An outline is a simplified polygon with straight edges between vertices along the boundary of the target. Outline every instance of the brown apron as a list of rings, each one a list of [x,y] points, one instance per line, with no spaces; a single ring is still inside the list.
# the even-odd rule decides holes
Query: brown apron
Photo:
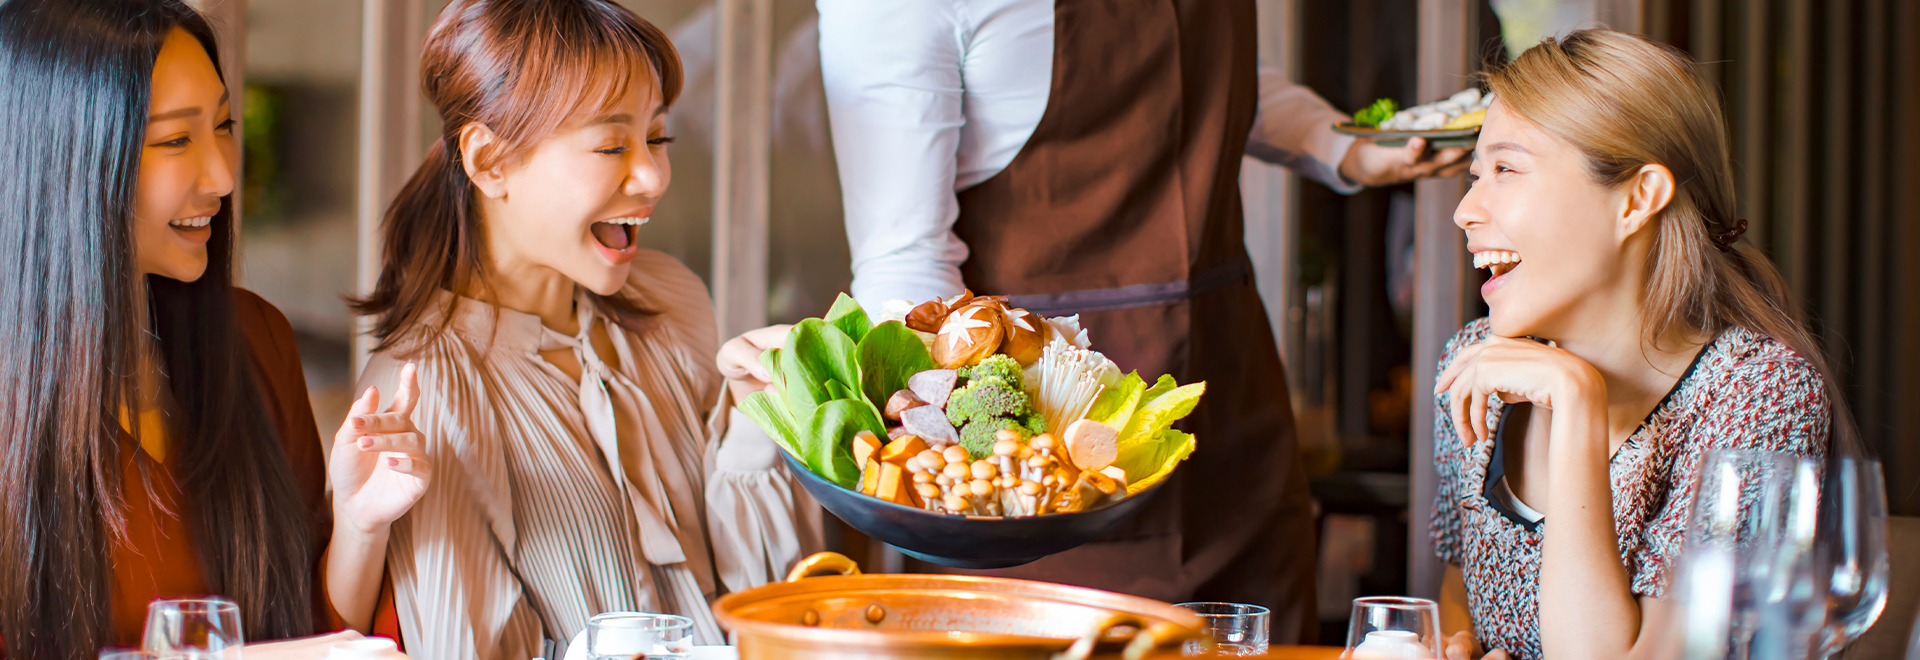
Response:
[[[1010,295],[1014,304],[1048,315],[1080,314],[1097,350],[1150,381],[1164,372],[1184,383],[1206,380],[1209,392],[1181,427],[1197,435],[1197,449],[1140,516],[1102,542],[992,574],[1071,583],[1172,601],[1217,600],[1270,606],[1275,644],[1307,639],[1313,634],[1315,545],[1310,498],[1297,456],[1291,407],[1277,350],[1244,248],[1238,171],[1257,105],[1255,7],[1252,0],[1057,0],[1052,85],[1047,107],[1030,140],[1002,173],[959,194],[960,214],[954,230],[972,251],[961,272],[975,292]]]

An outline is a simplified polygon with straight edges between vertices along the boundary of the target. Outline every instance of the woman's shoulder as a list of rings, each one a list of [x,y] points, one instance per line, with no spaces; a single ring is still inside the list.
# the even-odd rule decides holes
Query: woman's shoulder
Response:
[[[234,286],[234,319],[252,349],[266,366],[299,365],[295,334],[286,316],[276,307],[257,294],[247,289]]]
[[[1691,370],[1702,373],[1688,374],[1682,389],[1709,393],[1702,401],[1711,405],[1750,405],[1752,399],[1761,397],[1773,399],[1780,405],[1816,405],[1825,408],[1825,377],[1814,364],[1791,347],[1775,338],[1736,325],[1725,329],[1703,351]]]
[[[718,334],[713,303],[707,286],[702,279],[677,258],[659,251],[642,249],[631,264],[631,269],[624,291],[641,299],[655,314],[660,328],[673,336],[674,343],[691,347],[698,351],[710,353],[718,349]]]
[[[1692,411],[1700,423],[1691,427],[1708,432],[1729,446],[1748,446],[1757,443],[1786,444],[1770,449],[1803,452],[1823,450],[1831,413],[1825,379],[1815,364],[1781,341],[1746,328],[1729,327],[1704,349],[1691,373],[1675,392],[1675,409]]]

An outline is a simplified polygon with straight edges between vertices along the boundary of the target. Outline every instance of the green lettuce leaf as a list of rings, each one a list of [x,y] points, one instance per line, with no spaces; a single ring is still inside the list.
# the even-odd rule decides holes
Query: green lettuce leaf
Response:
[[[813,414],[815,408],[837,398],[828,388],[828,381],[835,381],[850,391],[858,391],[859,369],[857,362],[857,346],[845,332],[821,319],[807,319],[796,325],[787,338],[785,349],[779,357],[785,387],[782,391],[794,419],[804,419]]]
[[[801,429],[803,436],[799,458],[815,473],[845,488],[857,489],[861,472],[851,456],[851,439],[859,430],[868,430],[882,438],[886,437],[886,430],[872,406],[865,401],[842,399],[827,402],[819,406]]]
[[[1178,385],[1174,378],[1169,375],[1161,375],[1152,387],[1148,388],[1143,395],[1140,404],[1141,406],[1145,406],[1155,399],[1168,393],[1175,389]]]
[[[925,345],[914,332],[895,320],[873,327],[859,343],[861,385],[867,399],[876,406],[883,407],[894,392],[907,388],[908,377],[923,371],[938,368]]]
[[[872,324],[864,310],[854,299],[845,293],[841,293],[824,318],[826,322],[839,328],[855,342],[860,342],[872,328]]]
[[[758,358],[761,364],[770,375],[772,388],[776,395],[783,396],[782,392],[786,389],[785,373],[781,365],[781,355],[784,349],[778,348],[772,348],[763,352]]]
[[[763,391],[750,394],[736,405],[741,412],[758,425],[795,457],[805,460],[805,438],[801,437],[795,421],[781,400],[768,392]]]
[[[1157,384],[1146,391],[1134,413],[1124,426],[1118,426],[1122,443],[1131,437],[1145,436],[1171,427],[1172,423],[1184,417],[1191,412],[1205,390],[1204,382],[1175,388],[1175,382],[1171,377],[1163,376]]]
[[[1146,385],[1136,372],[1131,372],[1103,390],[1089,410],[1087,418],[1103,423],[1116,429],[1125,429],[1134,412],[1142,401]]]
[[[1176,461],[1184,458],[1191,448],[1183,452],[1168,443],[1192,443],[1192,437],[1183,433],[1167,433],[1175,422],[1191,413],[1206,390],[1205,382],[1162,389],[1160,385],[1171,385],[1172,378],[1163,377],[1150,392],[1162,390],[1160,394],[1144,401],[1122,429],[1118,442],[1115,464],[1126,470],[1129,485],[1160,471],[1170,456]]]
[[[1154,439],[1144,445],[1148,451],[1136,452],[1131,467],[1123,465],[1128,483],[1128,494],[1136,494],[1162,481],[1183,461],[1193,452],[1196,444],[1193,436],[1180,431],[1168,429],[1156,433]]]

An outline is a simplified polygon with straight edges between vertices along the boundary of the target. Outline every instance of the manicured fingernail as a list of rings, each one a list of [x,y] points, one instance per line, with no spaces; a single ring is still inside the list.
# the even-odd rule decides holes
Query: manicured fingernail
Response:
[[[400,459],[394,457],[390,457],[387,459],[387,463],[390,468],[398,468],[400,465]]]
[[[374,438],[368,436],[364,436],[358,439],[358,444],[361,449],[371,449],[374,445]]]
[[[365,428],[367,424],[367,419],[363,416],[356,416],[351,419],[352,428],[357,430]]]

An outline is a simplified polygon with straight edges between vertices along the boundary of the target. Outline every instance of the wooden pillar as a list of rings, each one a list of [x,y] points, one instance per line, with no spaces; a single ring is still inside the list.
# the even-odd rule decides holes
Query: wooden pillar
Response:
[[[719,330],[723,339],[765,324],[767,316],[769,211],[771,144],[772,0],[719,0],[715,74],[715,160],[712,288]]]
[[[1433,462],[1434,400],[1419,384],[1435,382],[1437,362],[1445,343],[1463,323],[1463,290],[1465,286],[1465,250],[1463,233],[1451,222],[1453,212],[1465,190],[1464,177],[1423,180],[1417,184],[1415,237],[1416,265],[1412,364],[1415,384],[1412,409],[1410,465],[1412,488],[1408,517],[1409,594],[1429,598],[1438,597],[1442,566],[1433,551],[1428,526],[1437,485]],[[1473,33],[1479,0],[1420,0],[1418,36],[1418,99],[1442,98],[1467,86],[1472,64]]]
[[[422,100],[418,82],[418,63],[427,24],[424,0],[362,0],[361,76],[359,92],[356,210],[358,243],[355,290],[362,296],[372,291],[380,270],[383,252],[379,229],[387,205],[423,160],[425,141],[422,131]],[[352,373],[357,378],[372,348],[369,319],[357,319],[353,340]]]

